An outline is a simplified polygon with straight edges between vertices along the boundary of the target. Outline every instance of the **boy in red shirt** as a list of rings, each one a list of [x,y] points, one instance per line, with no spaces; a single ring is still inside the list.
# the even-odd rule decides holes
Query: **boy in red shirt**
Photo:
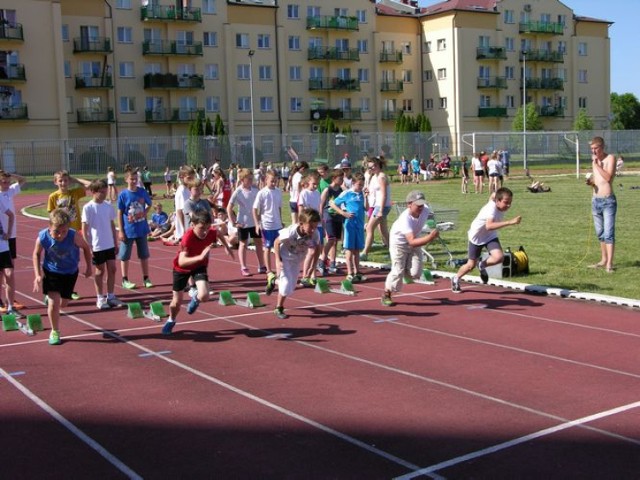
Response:
[[[173,262],[173,295],[170,307],[170,315],[162,330],[163,335],[171,335],[183,300],[184,290],[191,276],[195,280],[196,289],[187,308],[187,314],[194,314],[200,302],[209,300],[209,285],[207,272],[210,249],[215,246],[217,239],[221,242],[230,258],[234,258],[233,252],[223,236],[218,239],[217,231],[211,228],[212,222],[211,214],[205,210],[198,210],[191,215],[191,227],[183,236],[180,242],[180,250]]]

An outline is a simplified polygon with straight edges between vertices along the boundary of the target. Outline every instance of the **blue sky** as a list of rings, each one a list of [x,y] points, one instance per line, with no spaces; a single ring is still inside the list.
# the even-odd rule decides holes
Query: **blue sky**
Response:
[[[640,13],[640,2],[636,0],[566,0],[561,3],[574,10],[574,14],[607,20],[615,23],[608,29],[611,40],[611,90],[619,94],[632,93],[640,100],[640,63],[637,59],[638,36]],[[419,0],[419,6],[433,5],[439,1]],[[593,68],[597,68],[597,64],[594,64]]]

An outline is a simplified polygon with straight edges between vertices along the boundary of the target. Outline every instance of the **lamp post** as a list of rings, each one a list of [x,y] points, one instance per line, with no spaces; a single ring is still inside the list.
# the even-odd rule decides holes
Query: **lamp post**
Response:
[[[526,173],[527,167],[527,145],[526,128],[527,108],[526,85],[526,59],[527,51],[522,51],[523,65],[523,77],[522,81],[523,97],[523,167]]]
[[[252,59],[253,55],[255,54],[255,50],[249,50],[248,54],[250,65],[249,79],[250,81],[250,100],[251,106],[250,110],[251,114],[251,140],[252,156],[252,160],[253,172],[256,168],[256,161],[255,138],[255,132],[254,109],[254,103],[253,82]]]

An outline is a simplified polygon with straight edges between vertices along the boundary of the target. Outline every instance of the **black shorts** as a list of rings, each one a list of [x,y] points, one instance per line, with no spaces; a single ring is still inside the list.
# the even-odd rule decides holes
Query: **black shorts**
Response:
[[[16,259],[17,257],[17,253],[16,238],[14,237],[15,238],[10,238],[8,242],[9,242],[9,247],[12,259]]]
[[[245,227],[243,228],[238,228],[238,232],[239,240],[241,241],[245,241],[250,237],[254,239],[258,238],[262,238],[258,234],[255,228],[256,227]]]
[[[0,269],[13,268],[13,264],[11,254],[9,250],[8,250],[4,252],[0,252]]]
[[[43,286],[43,293],[47,294],[50,292],[59,292],[62,299],[70,299],[75,287],[78,275],[77,271],[72,274],[62,274],[50,272],[44,269]]]
[[[188,273],[173,271],[173,281],[172,290],[176,292],[182,292],[186,287],[188,283],[190,277],[193,277],[196,282],[204,280],[204,281],[208,282],[207,267],[202,266]]]
[[[96,252],[93,252],[92,257],[92,265],[101,265],[105,263],[110,260],[115,260],[116,257],[115,248],[116,247],[109,249]]]
[[[342,237],[343,227],[344,221],[344,217],[340,215],[329,215],[327,219],[327,216],[324,223],[327,239],[335,239],[340,240]]]
[[[483,177],[485,172],[483,171],[485,170],[474,170],[474,175],[477,177]]]

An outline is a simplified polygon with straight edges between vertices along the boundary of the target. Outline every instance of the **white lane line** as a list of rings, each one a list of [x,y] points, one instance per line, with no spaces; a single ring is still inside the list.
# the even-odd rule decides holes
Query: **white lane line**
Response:
[[[544,436],[550,435],[573,427],[580,426],[593,421],[618,414],[630,410],[640,407],[640,401],[632,403],[605,411],[584,417],[542,430],[505,442],[439,463],[428,467],[423,468],[396,478],[395,480],[408,480],[420,475],[428,474],[471,460],[498,452]]]
[[[95,451],[121,472],[131,479],[142,480],[143,477],[139,475],[129,467],[112,454],[96,441],[90,437],[63,416],[52,407],[19,382],[12,378],[10,374],[0,367],[0,377],[5,378],[17,389],[31,401],[47,413],[84,443]]]

